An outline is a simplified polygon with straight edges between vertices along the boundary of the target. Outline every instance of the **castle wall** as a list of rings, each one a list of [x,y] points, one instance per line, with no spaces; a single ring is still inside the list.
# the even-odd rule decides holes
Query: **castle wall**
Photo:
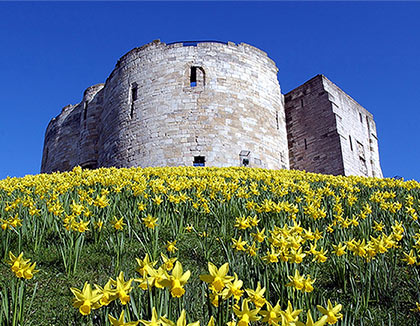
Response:
[[[103,103],[103,90],[104,84],[98,84],[88,88],[84,93],[83,99],[81,103],[82,109],[79,128],[80,132],[79,137],[79,155],[78,164],[83,167],[88,168],[98,168],[98,153],[99,127],[99,121]]]
[[[71,105],[64,107],[60,115],[53,119],[52,119],[47,128],[45,136],[44,145],[43,156],[41,168],[41,172],[66,171],[79,163],[79,130],[82,108],[80,104],[75,106]]]
[[[332,82],[323,76],[323,83],[325,91],[328,92],[328,97],[331,103],[333,111],[336,117],[338,134],[340,135],[340,140],[344,166],[345,175],[355,175],[375,177],[382,177],[382,172],[379,161],[378,140],[376,130],[376,126],[372,115],[364,108]]]
[[[319,75],[285,95],[285,106],[288,136],[288,141],[290,160],[290,168],[317,173],[324,173],[336,175],[340,175],[344,174],[343,157],[342,157],[340,140],[338,135],[335,117],[328,95],[323,88],[323,76]]]
[[[181,43],[167,45],[157,41],[131,51],[120,59],[107,81],[104,90],[104,103],[100,120],[101,126],[98,162],[100,166],[192,166],[195,157],[204,156],[206,166],[238,166],[243,158],[249,160],[249,166],[269,168],[288,168],[287,140],[283,102],[277,77],[277,69],[274,63],[264,52],[245,44],[198,43],[194,46],[185,46]]]
[[[310,172],[349,175],[382,177],[382,172],[379,163],[379,157],[375,123],[371,114],[353,99],[324,76],[319,75],[285,95],[286,116],[289,144],[290,164],[292,169],[306,170]]]

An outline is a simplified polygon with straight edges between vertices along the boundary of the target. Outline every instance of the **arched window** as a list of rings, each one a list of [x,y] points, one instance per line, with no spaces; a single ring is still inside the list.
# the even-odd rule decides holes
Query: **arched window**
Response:
[[[203,87],[205,84],[205,72],[203,68],[198,66],[192,66],[190,70],[190,87],[199,87],[199,86]]]

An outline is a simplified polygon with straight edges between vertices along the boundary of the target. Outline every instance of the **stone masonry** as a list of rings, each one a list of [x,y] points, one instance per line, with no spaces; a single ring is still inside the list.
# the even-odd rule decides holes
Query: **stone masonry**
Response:
[[[378,145],[375,125],[372,115],[349,96],[323,75],[318,75],[285,95],[285,105],[290,157],[290,168],[319,173],[325,173],[337,175],[354,175],[382,177],[382,173],[379,163]]]
[[[45,136],[41,172],[66,171],[78,165],[85,168],[146,166],[244,166],[274,169],[304,169],[308,171],[331,174],[376,176],[381,178],[376,130],[372,115],[325,77],[317,76],[284,96],[281,92],[275,63],[262,51],[248,44],[216,41],[163,43],[157,40],[129,52],[120,58],[106,82],[88,88],[79,104],[65,106],[61,113],[49,123]]]

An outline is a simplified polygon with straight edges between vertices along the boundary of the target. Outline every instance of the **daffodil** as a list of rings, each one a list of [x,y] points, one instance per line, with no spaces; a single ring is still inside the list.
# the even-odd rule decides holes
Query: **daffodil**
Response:
[[[116,283],[117,282],[110,278],[103,288],[100,286],[95,284],[95,287],[101,295],[100,303],[102,306],[106,306],[111,302],[117,298],[118,298],[118,296],[115,289]]]
[[[187,325],[186,318],[186,313],[184,308],[181,312],[180,316],[177,321],[176,324],[172,321],[164,317],[161,317],[162,321],[166,323],[167,325],[172,326],[199,326],[201,322],[197,321],[192,323],[188,323]]]
[[[326,324],[327,320],[327,316],[322,316],[318,321],[314,322],[311,314],[309,310],[307,313],[307,319],[306,324],[301,323],[302,326],[323,326]]]
[[[239,301],[244,292],[241,288],[243,284],[243,281],[238,279],[238,275],[234,272],[234,279],[233,281],[226,284],[226,289],[224,289],[223,294],[223,299],[225,300],[233,296],[236,301]]]
[[[229,270],[229,264],[227,263],[223,264],[219,269],[213,264],[209,261],[208,266],[209,274],[200,275],[200,280],[201,280],[207,283],[211,284],[215,292],[219,292],[224,288],[226,284],[232,280],[233,280],[233,276],[227,276],[227,274]]]
[[[281,308],[278,301],[274,307],[268,302],[267,301],[266,306],[267,310],[261,310],[260,313],[263,317],[262,322],[269,323],[267,324],[277,326],[280,320],[281,322]]]
[[[257,315],[260,310],[261,309],[257,308],[252,310],[249,309],[249,299],[245,299],[242,303],[242,305],[240,309],[238,305],[233,306],[233,310],[235,314],[239,319],[237,326],[248,326],[251,321],[257,321],[261,319],[261,317]]]
[[[283,324],[288,325],[292,325],[297,323],[299,319],[299,315],[302,311],[301,309],[297,310],[294,310],[289,300],[288,302],[288,306],[286,310],[282,311],[281,312],[283,318],[282,319],[282,326]],[[284,318],[284,323],[283,321]]]
[[[170,290],[172,297],[176,297],[178,298],[184,295],[185,291],[183,287],[187,282],[190,277],[191,274],[189,270],[184,273],[183,274],[183,269],[181,263],[177,261],[171,275],[166,280],[162,281],[162,284],[167,287],[171,289]]]
[[[108,315],[109,321],[111,322],[112,326],[134,326],[138,325],[139,321],[129,322],[125,323],[124,320],[124,315],[125,311],[123,310],[118,320],[109,314]]]
[[[168,324],[165,322],[160,318],[159,318],[155,308],[154,306],[152,309],[152,317],[150,321],[142,320],[139,322],[146,326],[157,326],[161,325],[164,326]]]
[[[299,271],[297,270],[295,270],[295,272],[294,276],[288,276],[291,282],[287,283],[286,286],[290,286],[293,287],[298,290],[302,290],[304,287],[304,276],[300,275]]]
[[[92,309],[96,309],[101,306],[100,301],[102,294],[97,290],[92,290],[91,285],[86,282],[85,283],[82,290],[74,288],[70,288],[71,292],[73,293],[75,297],[73,300],[73,305],[75,308],[79,308],[79,312],[83,315],[89,315]]]
[[[327,308],[325,308],[319,305],[317,305],[318,310],[324,315],[327,316],[326,322],[331,325],[337,323],[338,319],[342,318],[344,316],[338,312],[342,309],[342,305],[340,304],[333,306],[330,301],[329,299],[327,303]]]
[[[171,242],[169,241],[167,241],[167,243],[166,248],[168,252],[173,253],[177,250],[179,249],[175,246],[177,241],[175,240]]]
[[[153,268],[156,264],[158,262],[154,261],[151,261],[148,254],[146,253],[145,257],[142,260],[138,258],[136,258],[136,260],[138,264],[136,271],[143,277],[147,274],[147,267],[149,267]]]
[[[261,288],[261,286],[260,282],[257,283],[257,287],[255,290],[251,289],[246,289],[246,291],[250,299],[255,305],[258,309],[259,308],[263,307],[266,302],[266,299],[264,298],[264,294],[266,290],[266,288]]]
[[[154,229],[158,224],[157,225],[158,218],[153,218],[149,213],[146,218],[142,218],[143,222],[147,228],[152,229]]]
[[[117,219],[114,215],[114,219],[112,223],[115,229],[119,231],[122,231],[124,226],[127,225],[123,222],[124,218],[122,217],[119,219]]]
[[[172,270],[177,259],[176,257],[172,258],[168,258],[165,254],[161,253],[161,257],[163,261],[162,267],[168,272]]]
[[[133,280],[134,279],[130,279],[127,281],[124,280],[124,273],[121,271],[116,281],[116,293],[118,296],[120,300],[121,304],[125,305],[126,304],[130,301],[130,297],[129,294],[132,289],[131,284]]]

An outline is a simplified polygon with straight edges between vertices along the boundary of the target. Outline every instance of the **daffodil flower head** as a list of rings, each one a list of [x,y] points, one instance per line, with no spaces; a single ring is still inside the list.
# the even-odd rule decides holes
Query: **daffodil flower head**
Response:
[[[326,320],[330,325],[335,324],[338,320],[339,319],[343,317],[343,315],[339,313],[342,308],[342,304],[335,305],[334,308],[329,299],[327,303],[327,308],[325,308],[319,305],[317,305],[318,310],[324,315],[327,316],[327,320]]]
[[[259,281],[257,284],[257,288],[254,290],[250,289],[246,289],[246,291],[250,299],[255,305],[258,309],[259,308],[263,307],[266,302],[266,299],[264,298],[264,294],[266,290],[266,288],[261,288],[261,285]]]
[[[102,295],[98,290],[92,290],[91,285],[86,281],[82,290],[74,288],[70,288],[71,292],[73,293],[75,297],[73,300],[73,305],[75,308],[79,308],[79,312],[83,315],[89,315],[92,309],[98,309],[101,305],[99,301]]]
[[[131,284],[133,280],[134,279],[130,279],[127,281],[124,280],[124,273],[121,271],[116,281],[116,292],[120,300],[121,304],[125,305],[126,304],[130,301],[130,297],[129,294],[132,289]]]
[[[256,321],[260,319],[262,318],[258,316],[257,316],[260,310],[261,309],[257,308],[252,310],[249,309],[249,304],[250,300],[249,299],[245,299],[242,303],[242,305],[240,309],[238,305],[233,306],[233,310],[236,316],[240,319],[237,325],[238,326],[248,326],[251,321]]]
[[[200,279],[205,282],[211,284],[215,292],[219,292],[224,288],[226,284],[232,280],[233,280],[233,276],[227,276],[227,274],[229,270],[229,264],[227,263],[223,264],[219,269],[213,264],[209,261],[208,266],[209,274],[200,275]]]
[[[112,326],[134,326],[138,325],[139,321],[131,322],[124,323],[124,315],[125,311],[123,310],[118,320],[109,314],[108,315],[109,321],[111,322]]]

